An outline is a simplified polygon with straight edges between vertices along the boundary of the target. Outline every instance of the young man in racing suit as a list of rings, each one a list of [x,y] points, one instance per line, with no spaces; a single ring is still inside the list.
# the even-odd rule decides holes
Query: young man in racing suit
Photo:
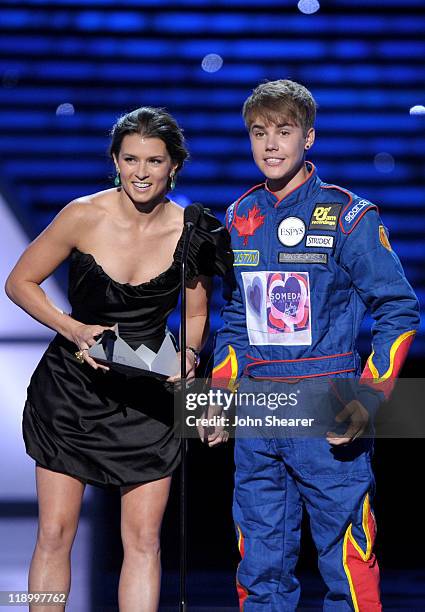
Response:
[[[379,571],[373,549],[376,527],[371,505],[374,483],[370,462],[372,439],[362,437],[382,398],[388,397],[419,324],[418,301],[390,244],[376,205],[342,188],[321,182],[312,163],[304,160],[314,141],[315,100],[306,88],[286,79],[259,85],[244,104],[243,115],[249,134],[255,163],[264,175],[266,181],[251,188],[227,209],[226,220],[235,256],[231,293],[222,313],[225,324],[215,339],[213,386],[235,389],[242,376],[258,379],[292,381],[349,377],[361,380],[354,398],[346,402],[336,421],[348,421],[341,436],[331,427],[323,437],[236,437],[234,515],[242,559],[236,576],[241,610],[245,612],[289,612],[297,608],[300,588],[294,572],[298,557],[302,506],[306,507],[319,557],[319,568],[328,589],[323,610],[374,612],[380,610]],[[368,308],[375,322],[372,328],[373,350],[362,372],[356,341],[362,319]],[[228,433],[219,426],[209,437],[210,447],[227,439]]]

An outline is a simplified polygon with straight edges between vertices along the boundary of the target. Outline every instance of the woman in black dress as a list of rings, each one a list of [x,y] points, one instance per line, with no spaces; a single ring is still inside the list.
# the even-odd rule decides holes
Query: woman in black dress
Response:
[[[157,351],[164,337],[167,317],[177,304],[180,286],[180,269],[184,230],[184,209],[166,197],[187,156],[183,135],[175,120],[163,109],[143,107],[120,118],[113,128],[110,152],[116,168],[115,188],[79,198],[66,205],[47,228],[29,245],[10,274],[6,284],[7,295],[30,315],[57,332],[31,377],[23,417],[23,432],[27,453],[36,460],[36,479],[39,508],[39,529],[29,575],[29,591],[70,592],[70,553],[77,527],[82,497],[86,483],[105,487],[120,486],[122,505],[121,531],[124,553],[119,589],[120,612],[155,612],[158,607],[160,584],[160,528],[170,489],[171,474],[179,463],[180,440],[174,434],[173,395],[156,379],[141,376],[129,377],[96,361],[87,354],[99,334],[118,323],[120,336],[135,350],[142,343]],[[208,331],[208,301],[212,274],[223,274],[231,259],[228,235],[214,216],[204,209],[193,234],[187,265],[187,368],[189,378],[194,376],[197,358]],[[68,297],[73,309],[70,315],[60,311],[39,286],[68,256],[70,260]],[[52,611],[51,607],[37,606],[37,612]]]

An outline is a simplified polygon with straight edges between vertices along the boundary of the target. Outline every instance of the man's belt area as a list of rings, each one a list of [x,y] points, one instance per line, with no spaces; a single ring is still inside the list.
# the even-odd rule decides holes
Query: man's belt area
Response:
[[[288,382],[295,380],[312,378],[324,376],[338,376],[346,374],[347,377],[351,377],[356,370],[355,358],[353,352],[347,352],[333,355],[308,357],[296,359],[268,360],[255,357],[248,353],[246,357],[248,361],[243,374],[246,376],[260,380],[280,380]]]

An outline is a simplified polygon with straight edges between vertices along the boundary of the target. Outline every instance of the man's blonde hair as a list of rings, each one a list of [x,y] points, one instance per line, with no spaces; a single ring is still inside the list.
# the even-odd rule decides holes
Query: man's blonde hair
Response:
[[[305,136],[310,128],[314,127],[317,105],[310,91],[299,83],[286,79],[271,81],[258,85],[244,103],[242,112],[245,123],[248,129],[256,118],[260,117],[268,123],[281,123],[286,120],[302,128]]]

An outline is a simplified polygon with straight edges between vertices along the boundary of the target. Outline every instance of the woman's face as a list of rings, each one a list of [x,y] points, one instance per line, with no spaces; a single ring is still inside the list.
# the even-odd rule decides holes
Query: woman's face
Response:
[[[117,157],[113,158],[117,169],[120,173],[122,187],[132,201],[143,204],[162,199],[168,190],[170,176],[178,165],[173,163],[163,140],[159,138],[148,138],[135,133],[125,135],[122,141],[120,151]]]

